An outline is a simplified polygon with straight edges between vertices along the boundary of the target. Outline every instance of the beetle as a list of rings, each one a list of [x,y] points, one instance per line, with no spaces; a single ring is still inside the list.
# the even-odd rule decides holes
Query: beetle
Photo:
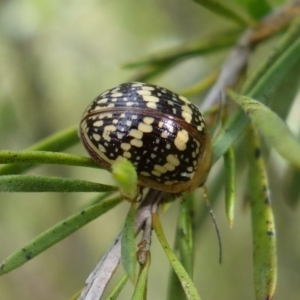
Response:
[[[163,87],[147,83],[135,82],[127,82],[119,85],[102,93],[88,106],[83,115],[80,123],[79,134],[81,140],[87,151],[94,161],[110,172],[113,164],[119,157],[124,157],[131,161],[137,172],[139,185],[172,193],[181,193],[185,191],[191,192],[204,184],[210,170],[212,162],[212,149],[210,137],[206,127],[204,118],[198,107],[183,97]]]

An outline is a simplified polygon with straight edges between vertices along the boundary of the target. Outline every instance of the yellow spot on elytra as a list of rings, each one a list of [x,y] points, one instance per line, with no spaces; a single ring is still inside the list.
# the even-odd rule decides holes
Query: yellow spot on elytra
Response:
[[[177,132],[177,135],[174,141],[174,143],[178,150],[182,151],[186,149],[188,138],[189,140],[189,136],[187,131],[183,129],[183,130]]]
[[[142,83],[138,82],[134,82],[132,85],[132,87],[139,87],[145,85]]]
[[[153,91],[154,89],[154,87],[148,86],[143,86],[142,89],[145,90]]]
[[[100,135],[98,134],[93,134],[93,138],[97,141],[101,140],[100,139]]]
[[[168,171],[174,171],[175,170],[175,166],[169,163],[167,163],[162,167],[164,168]]]
[[[130,142],[130,144],[136,147],[142,147],[143,144],[141,140],[137,139],[132,139]]]
[[[181,175],[179,176],[189,178],[191,177],[191,173],[183,172],[179,174]]]
[[[191,108],[187,105],[183,105],[181,108],[182,110],[190,114],[192,114],[192,112]]]
[[[104,129],[103,134],[103,138],[109,142],[110,142],[111,139],[109,135],[111,134],[109,133],[116,131],[116,126],[112,125],[107,125],[109,126],[105,126]]]
[[[161,133],[161,137],[166,139],[167,137],[168,139],[168,132],[164,131]]]
[[[123,156],[129,159],[130,157],[131,159],[131,153],[126,151],[126,152],[123,153]]]
[[[143,121],[145,124],[149,124],[149,125],[153,123],[154,122],[154,118],[152,117],[145,117],[144,116]]]
[[[172,154],[169,154],[166,159],[167,159],[167,163],[168,162],[174,166],[178,166],[180,163],[178,158],[176,158],[178,157]]]
[[[103,145],[99,144],[98,143],[98,148],[101,152],[105,153],[106,151],[106,150]]]
[[[155,170],[151,171],[152,174],[158,177],[162,176],[161,175],[161,173]]]
[[[125,151],[128,151],[131,147],[132,146],[128,143],[121,143],[120,147]]]
[[[150,173],[143,171],[142,170],[140,174],[143,176],[148,176],[146,177],[150,176]]]
[[[117,137],[120,141],[122,139],[124,135],[121,133],[117,133]]]
[[[184,119],[187,123],[191,123],[192,117],[193,116],[189,113],[185,111],[182,111],[182,114],[181,114]]]
[[[186,100],[188,99],[182,96],[179,96],[179,100],[180,99],[186,103],[190,103],[190,101]]]
[[[112,92],[111,97],[120,97],[124,94],[122,93],[118,92],[120,93],[113,93]]]
[[[158,165],[156,165],[154,166],[154,170],[155,170],[161,173],[166,173],[168,170],[162,166]]]
[[[159,102],[160,100],[158,97],[149,95],[143,95],[143,100],[147,102]]]
[[[139,131],[146,133],[152,132],[153,131],[153,127],[150,125],[143,123],[139,123],[138,128]]]
[[[139,130],[135,129],[132,129],[130,130],[128,135],[133,137],[137,139],[141,139],[143,136],[143,132]]]
[[[203,131],[204,125],[202,122],[201,125],[198,125],[197,128],[198,131]]]
[[[104,126],[103,125],[103,120],[99,120],[95,122],[94,121],[93,126],[98,127]]]
[[[142,90],[137,91],[137,95],[138,94],[144,97],[145,96],[150,96],[151,95],[151,91],[142,89]]]
[[[176,180],[172,181],[165,181],[164,184],[168,185],[172,185],[178,183],[178,181]]]
[[[103,99],[97,101],[98,104],[105,103],[109,100],[107,98],[103,98]]]
[[[110,118],[111,119],[112,117],[112,113],[101,113],[99,116],[100,119],[106,118]]]
[[[156,109],[157,107],[156,103],[152,102],[148,102],[146,106],[151,109]]]

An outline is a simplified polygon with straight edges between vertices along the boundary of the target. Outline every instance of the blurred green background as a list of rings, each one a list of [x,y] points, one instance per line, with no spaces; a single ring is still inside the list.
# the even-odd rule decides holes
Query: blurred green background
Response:
[[[85,108],[99,93],[120,83],[134,79],[135,72],[121,68],[122,64],[150,54],[158,50],[174,46],[222,28],[233,28],[233,24],[212,14],[190,1],[129,0],[117,1],[108,0],[64,1],[11,0],[0,2],[0,149],[20,150],[55,132],[78,123]],[[85,280],[121,228],[129,203],[123,204],[85,227],[20,268],[0,278],[0,299],[14,300],[19,299],[67,299],[83,286]],[[254,299],[252,272],[252,252],[250,215],[245,203],[247,193],[245,184],[246,170],[241,157],[240,161],[236,217],[233,229],[229,229],[224,212],[223,191],[214,209],[221,232],[224,253],[222,266],[218,264],[218,243],[212,222],[208,217],[200,232],[196,243],[195,282],[202,299]],[[78,210],[94,195],[80,194],[32,194],[0,193],[0,261],[45,230]],[[289,194],[284,188],[288,170],[284,162],[272,153],[268,161],[271,191],[277,229],[279,274],[277,291],[274,299],[300,299],[300,209],[290,209],[285,203]],[[151,81],[177,92],[193,84],[213,72],[226,56],[227,49],[213,54],[187,60]],[[154,236],[148,299],[165,299],[170,265]],[[52,166],[42,166],[30,171],[31,174],[43,174],[69,177],[111,183],[111,176],[107,173],[101,174],[99,170]],[[178,208],[176,203],[162,218],[163,223],[169,242],[173,243]],[[208,188],[212,194],[221,189],[215,181],[216,174],[222,173],[222,161],[214,166],[208,181]],[[266,56],[277,41],[276,37],[259,48],[253,60],[253,66],[259,64],[260,58]],[[299,100],[292,109],[287,123],[297,134],[299,127]],[[129,299],[133,289],[129,282],[120,299]],[[82,146],[78,145],[67,151],[79,154],[85,154]],[[282,98],[289,89],[282,86]]]

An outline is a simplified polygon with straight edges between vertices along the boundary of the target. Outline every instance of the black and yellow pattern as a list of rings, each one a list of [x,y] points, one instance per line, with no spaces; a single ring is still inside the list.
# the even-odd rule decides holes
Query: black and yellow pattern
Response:
[[[196,106],[183,97],[164,88],[150,84],[135,82],[122,84],[99,95],[85,111],[80,126],[80,136],[86,148],[90,154],[100,165],[109,170],[114,161],[120,157],[124,157],[130,160],[136,168],[140,184],[146,186],[170,192],[179,193],[186,190],[190,191],[204,183],[211,165],[211,144],[206,130],[203,116]]]

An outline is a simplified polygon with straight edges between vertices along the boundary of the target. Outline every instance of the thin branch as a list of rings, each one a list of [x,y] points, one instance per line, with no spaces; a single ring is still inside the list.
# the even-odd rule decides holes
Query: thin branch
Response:
[[[138,244],[137,259],[140,265],[141,264],[142,265],[146,263],[147,259],[150,249],[152,238],[152,218],[147,218],[144,223],[143,232],[143,234],[140,243]],[[157,206],[154,206],[153,209],[154,210],[156,211],[157,210]]]
[[[220,72],[218,79],[211,89],[210,91],[203,101],[201,107],[203,110],[207,109],[217,103],[221,99],[221,95],[225,87],[237,85],[236,84],[240,75],[245,69],[249,60],[250,55],[252,50],[251,37],[254,31],[253,29],[247,29],[241,37],[233,50],[231,51]]]

